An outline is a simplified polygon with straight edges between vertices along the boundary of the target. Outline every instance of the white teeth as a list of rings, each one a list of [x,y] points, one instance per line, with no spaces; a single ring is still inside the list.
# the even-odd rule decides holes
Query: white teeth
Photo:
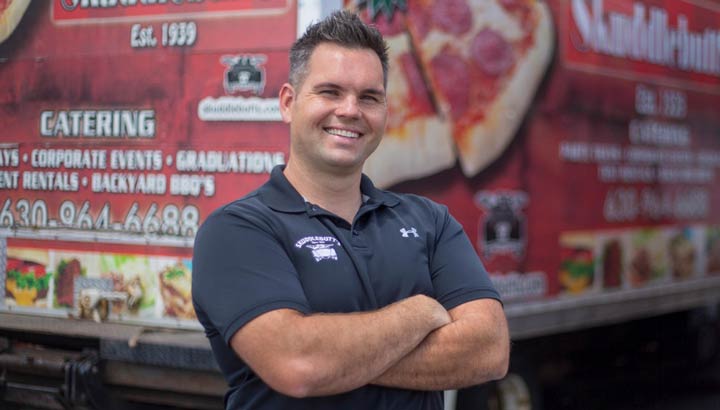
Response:
[[[348,138],[359,138],[361,134],[350,131],[338,129],[327,129],[326,131],[331,134]]]

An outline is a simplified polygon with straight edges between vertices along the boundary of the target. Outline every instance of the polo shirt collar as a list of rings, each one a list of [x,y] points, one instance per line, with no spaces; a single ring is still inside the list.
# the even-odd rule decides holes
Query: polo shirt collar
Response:
[[[271,208],[280,212],[298,213],[306,211],[306,204],[304,199],[290,183],[287,179],[284,174],[285,165],[279,165],[273,168],[269,181],[259,188],[258,192],[263,202]],[[392,207],[396,205],[400,202],[398,198],[391,193],[376,188],[368,176],[363,173],[361,181],[361,192],[369,197],[369,201]]]
[[[381,190],[376,188],[369,177],[362,173],[361,182],[361,192],[366,195],[374,202],[390,207],[393,207],[400,203],[398,197],[387,191]]]

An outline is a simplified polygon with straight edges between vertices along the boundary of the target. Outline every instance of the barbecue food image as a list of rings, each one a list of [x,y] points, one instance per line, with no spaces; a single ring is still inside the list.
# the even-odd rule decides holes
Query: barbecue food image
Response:
[[[100,260],[100,277],[112,279],[112,291],[128,293],[128,304],[115,303],[112,307],[112,314],[126,314],[146,316],[154,314],[156,301],[157,280],[149,259],[144,256],[121,254],[104,254]],[[130,303],[131,299],[135,303]]]
[[[622,268],[622,247],[619,239],[615,238],[605,243],[603,250],[603,260],[602,264],[603,272],[603,284],[605,288],[615,288],[619,287],[621,283]]]
[[[74,301],[74,282],[76,277],[84,276],[83,268],[80,262],[77,258],[73,258],[69,260],[64,259],[58,264],[57,271],[57,277],[55,283],[56,303],[58,306],[69,307],[73,307]]]
[[[140,302],[145,292],[142,282],[139,276],[132,276],[129,278],[119,273],[111,272],[103,275],[112,280],[113,286],[113,291],[118,292],[123,292],[127,294],[127,298],[124,302],[118,301],[112,302],[110,311],[114,314],[120,315],[128,313],[136,314],[140,307]]]

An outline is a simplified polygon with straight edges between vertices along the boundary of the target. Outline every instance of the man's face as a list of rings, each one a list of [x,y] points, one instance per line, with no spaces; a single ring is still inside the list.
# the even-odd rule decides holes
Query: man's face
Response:
[[[387,120],[387,109],[381,62],[375,53],[368,49],[348,49],[328,42],[317,46],[311,56],[304,81],[296,89],[288,84],[284,85],[280,93],[281,112],[285,122],[290,123],[291,143],[291,161],[302,161],[305,167],[328,172],[353,172],[361,169],[364,162],[380,142]]]

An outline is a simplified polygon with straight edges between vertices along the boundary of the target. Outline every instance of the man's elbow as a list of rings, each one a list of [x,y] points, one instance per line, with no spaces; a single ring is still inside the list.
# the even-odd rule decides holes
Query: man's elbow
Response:
[[[261,378],[274,390],[282,394],[295,398],[304,398],[312,396],[317,387],[314,381],[316,378],[316,370],[312,364],[308,361],[303,359],[291,359],[286,361],[267,374]]]
[[[494,355],[494,359],[490,366],[489,379],[492,380],[498,380],[503,378],[507,375],[509,367],[510,359],[510,346],[509,342],[502,342],[496,347],[496,351]]]
[[[285,395],[295,398],[305,398],[340,393],[349,389],[338,383],[338,379],[331,370],[330,363],[311,359],[307,357],[299,357],[285,360],[282,364],[274,367],[275,371],[265,376],[260,375],[263,380],[267,384],[274,390]]]
[[[509,369],[511,345],[509,331],[506,320],[503,318],[501,324],[497,329],[492,340],[489,347],[489,356],[491,357],[490,370],[489,375],[491,380],[498,380],[504,378],[507,374]]]
[[[495,341],[492,345],[488,345],[479,355],[477,360],[482,364],[477,367],[477,371],[474,376],[474,380],[475,384],[480,384],[504,378],[508,373],[510,358],[510,344],[508,340]]]

